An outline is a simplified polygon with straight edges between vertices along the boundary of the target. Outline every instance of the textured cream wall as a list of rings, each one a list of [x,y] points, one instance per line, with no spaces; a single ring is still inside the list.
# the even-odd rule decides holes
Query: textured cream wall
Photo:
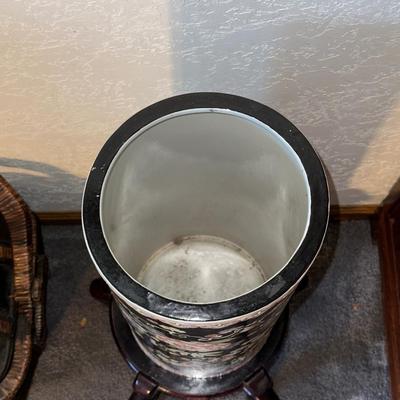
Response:
[[[246,1],[232,0],[217,1],[79,0],[27,0],[0,2],[1,51],[0,68],[0,170],[21,193],[35,210],[78,210],[85,176],[102,144],[117,127],[135,112],[153,102],[172,95],[192,91],[224,91],[246,96],[265,103],[284,114],[301,129],[319,151],[333,178],[341,204],[379,203],[400,174],[400,5],[399,1],[349,0],[336,1],[330,0]]]

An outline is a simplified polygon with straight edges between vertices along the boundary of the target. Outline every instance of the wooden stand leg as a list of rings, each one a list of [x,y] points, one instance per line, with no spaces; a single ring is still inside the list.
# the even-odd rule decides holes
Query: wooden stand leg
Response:
[[[96,278],[91,282],[90,287],[90,292],[92,297],[104,303],[109,304],[109,303],[111,299],[111,292],[109,288],[102,278]]]
[[[142,374],[138,373],[133,383],[133,392],[129,399],[130,400],[148,400],[155,399],[159,396],[158,385],[154,381]]]
[[[243,390],[251,399],[256,400],[279,400],[279,398],[273,389],[273,384],[271,379],[266,371],[262,367],[250,378],[244,382],[243,386]]]

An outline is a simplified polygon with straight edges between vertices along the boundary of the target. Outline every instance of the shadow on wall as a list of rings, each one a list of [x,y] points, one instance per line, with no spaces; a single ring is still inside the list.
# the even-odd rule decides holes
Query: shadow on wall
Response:
[[[228,92],[253,98],[274,108],[294,122],[319,151],[340,190],[338,197],[342,204],[371,202],[371,198],[349,182],[355,170],[362,164],[364,155],[372,139],[380,134],[380,129],[391,112],[400,89],[400,44],[395,17],[400,15],[400,4],[388,2],[387,7],[375,6],[364,0],[359,4],[351,3],[334,3],[324,6],[317,2],[279,2],[238,3],[230,1],[218,2],[211,7],[206,3],[193,1],[172,1],[170,5],[175,92],[212,91]],[[393,168],[389,161],[381,160],[380,168]]]
[[[57,195],[57,205],[60,211],[64,211],[69,210],[70,204],[80,204],[85,180],[75,176],[59,168],[45,163],[16,159],[0,157],[0,174],[11,183],[15,190],[25,199],[29,199],[28,203],[30,208],[35,211],[48,210],[54,210],[54,196]],[[30,181],[29,186],[27,182],[28,177]]]

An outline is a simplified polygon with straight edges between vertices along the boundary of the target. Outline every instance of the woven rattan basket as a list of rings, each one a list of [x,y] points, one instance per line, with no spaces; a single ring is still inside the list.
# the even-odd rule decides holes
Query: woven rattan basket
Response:
[[[47,268],[47,260],[43,253],[43,249],[40,232],[35,216],[23,200],[1,175],[0,177],[0,231],[3,235],[0,245],[0,260],[3,269],[9,267],[12,271],[9,292],[5,295],[3,286],[3,297],[8,298],[12,309],[7,317],[0,320],[0,330],[3,335],[9,335],[11,345],[7,347],[7,351],[3,351],[3,355],[7,353],[7,362],[3,362],[3,369],[0,373],[0,400],[17,398],[23,392],[27,385],[33,365],[44,347],[45,335],[45,287]]]

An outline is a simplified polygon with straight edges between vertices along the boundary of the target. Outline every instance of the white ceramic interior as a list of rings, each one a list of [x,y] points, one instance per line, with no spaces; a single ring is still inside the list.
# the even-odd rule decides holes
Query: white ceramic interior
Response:
[[[206,303],[222,301],[249,292],[273,277],[283,269],[302,242],[308,227],[310,210],[310,191],[305,171],[297,154],[276,132],[260,121],[241,113],[219,109],[191,109],[168,115],[146,126],[125,143],[114,159],[106,175],[101,194],[100,210],[103,233],[113,255],[122,268],[134,279],[153,291],[171,299],[195,303]]]

